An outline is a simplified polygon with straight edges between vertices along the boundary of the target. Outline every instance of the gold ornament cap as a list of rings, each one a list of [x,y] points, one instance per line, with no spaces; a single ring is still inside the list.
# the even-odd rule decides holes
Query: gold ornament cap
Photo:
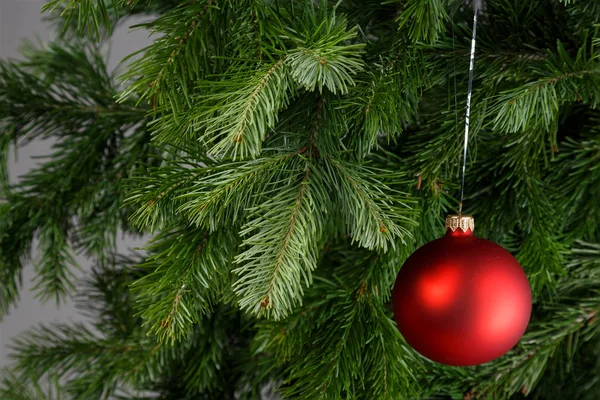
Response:
[[[445,224],[445,228],[450,230],[454,233],[458,228],[463,232],[469,230],[474,233],[474,219],[471,215],[451,214],[446,217]]]

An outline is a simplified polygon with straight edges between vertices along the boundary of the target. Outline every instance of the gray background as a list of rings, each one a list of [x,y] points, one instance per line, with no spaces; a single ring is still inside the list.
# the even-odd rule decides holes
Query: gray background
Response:
[[[23,286],[19,302],[0,323],[0,367],[10,365],[10,351],[8,347],[13,339],[22,332],[41,323],[74,321],[81,320],[71,300],[57,307],[54,303],[41,304],[30,291],[34,268],[30,265],[25,268],[23,275]],[[49,41],[55,36],[50,25],[43,20],[40,10],[45,0],[0,0],[0,59],[18,57],[18,49],[24,39]],[[125,26],[118,29],[113,37],[109,59],[110,69],[115,68],[123,57],[148,44],[147,31],[131,31]],[[38,141],[18,150],[16,160],[13,151],[9,164],[11,181],[14,182],[37,163],[31,157],[50,154],[52,141]],[[120,252],[141,245],[140,241],[135,242],[128,238],[123,238],[118,245]],[[80,276],[90,269],[91,262],[80,257],[78,261],[82,267]],[[128,26],[140,21],[129,20]]]

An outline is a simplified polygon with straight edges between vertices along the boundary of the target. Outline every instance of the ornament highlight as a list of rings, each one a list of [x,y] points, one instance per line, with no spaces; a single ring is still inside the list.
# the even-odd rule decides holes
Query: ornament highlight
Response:
[[[405,340],[419,353],[436,362],[456,366],[467,366],[486,363],[506,353],[519,341],[528,324],[531,311],[531,292],[527,278],[517,260],[506,250],[493,242],[474,236],[474,219],[469,215],[449,215],[446,220],[446,235],[429,243],[420,248],[408,258],[400,270],[393,289],[393,306],[396,323]]]

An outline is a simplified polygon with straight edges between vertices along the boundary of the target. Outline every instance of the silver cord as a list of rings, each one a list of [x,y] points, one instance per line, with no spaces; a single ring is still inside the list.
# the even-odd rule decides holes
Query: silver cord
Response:
[[[473,74],[475,57],[476,35],[478,4],[478,0],[474,0],[474,13],[472,37],[470,57],[470,63],[468,85],[468,90],[466,106],[464,144],[462,170],[461,189],[458,214],[461,215],[462,211],[462,204],[464,196],[465,178],[466,171],[467,153],[469,134],[470,113],[472,92]]]

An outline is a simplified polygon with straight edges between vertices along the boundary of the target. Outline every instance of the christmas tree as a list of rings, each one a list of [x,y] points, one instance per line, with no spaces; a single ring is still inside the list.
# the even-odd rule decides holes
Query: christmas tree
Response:
[[[494,362],[467,368],[445,366],[426,359],[409,347],[395,325],[390,304],[391,290],[401,265],[416,248],[444,234],[444,216],[458,208],[473,15],[470,2],[442,0],[284,1],[254,0],[50,0],[44,9],[61,34],[55,42],[25,50],[22,61],[4,60],[0,63],[1,196],[0,211],[0,314],[18,302],[22,268],[36,251],[36,293],[45,301],[75,295],[87,323],[42,325],[13,342],[14,366],[1,374],[0,398],[14,400],[65,399],[255,399],[259,398],[344,399],[496,398],[595,399],[600,397],[600,114],[600,3],[596,0],[486,0],[479,7],[464,210],[476,217],[477,235],[495,241],[511,251],[527,274],[533,297],[533,311],[527,332],[517,346]],[[107,71],[103,45],[116,26],[141,13],[150,21],[137,27],[149,30],[153,43],[125,60],[120,71]],[[55,138],[54,151],[17,183],[8,182],[6,160],[13,147],[44,138]],[[117,233],[152,235],[144,251],[116,255]],[[82,284],[73,278],[74,254],[85,254],[96,262],[93,271]]]

